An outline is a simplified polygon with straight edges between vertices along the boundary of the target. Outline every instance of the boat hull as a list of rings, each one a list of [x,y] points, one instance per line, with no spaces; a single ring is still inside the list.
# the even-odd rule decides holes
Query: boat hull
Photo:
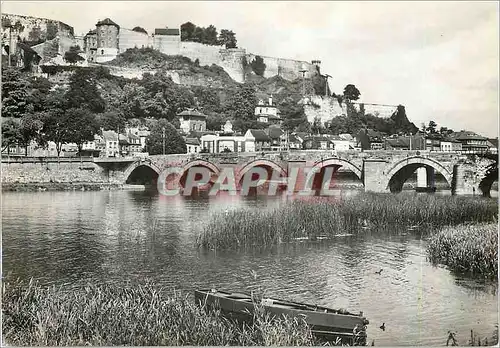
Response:
[[[354,337],[353,331],[356,326],[363,328],[369,322],[361,314],[343,313],[340,311],[324,307],[275,299],[266,299],[260,304],[256,306],[252,300],[251,295],[240,293],[231,293],[219,291],[201,290],[195,290],[195,300],[198,305],[208,308],[216,308],[225,316],[235,320],[248,322],[252,320],[256,307],[273,317],[280,318],[278,317],[287,316],[291,318],[302,317],[310,327],[313,334],[317,337],[329,341],[334,341],[339,339],[344,343],[353,344]]]

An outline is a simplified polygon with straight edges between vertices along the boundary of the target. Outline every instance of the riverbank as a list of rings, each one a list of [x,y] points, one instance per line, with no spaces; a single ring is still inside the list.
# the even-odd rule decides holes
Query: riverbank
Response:
[[[114,190],[144,190],[148,188],[144,185],[135,185],[121,184],[101,183],[57,182],[48,183],[45,182],[41,183],[2,183],[2,192],[33,192],[56,191],[91,191]]]
[[[443,196],[411,193],[393,194],[375,194],[363,192],[355,196],[334,198],[334,200],[327,200],[310,196],[306,199],[288,202],[272,210],[262,211],[255,209],[242,209],[229,212],[215,213],[198,236],[196,242],[199,247],[206,249],[234,249],[254,247],[271,247],[281,243],[292,242],[299,239],[332,239],[339,235],[352,234],[381,230],[386,231],[406,231],[410,230],[433,231],[444,226],[461,224],[466,222],[475,223],[494,221],[498,216],[498,204],[496,200],[478,197]]]
[[[179,293],[169,295],[150,284],[120,287],[113,285],[90,285],[76,289],[67,289],[63,287],[42,287],[32,280],[29,283],[9,282],[3,284],[3,334],[6,344],[18,346],[62,346],[85,345],[110,346],[120,345],[141,346],[175,346],[182,345],[205,346],[311,346],[319,344],[313,337],[305,321],[293,320],[272,320],[258,315],[253,324],[241,326],[220,316],[218,312],[206,312],[194,305],[194,300]]]
[[[498,275],[498,224],[465,225],[445,228],[441,230],[436,234],[431,236],[428,242],[427,251],[431,262],[446,265],[451,270],[458,273],[464,273],[479,278],[497,279]]]

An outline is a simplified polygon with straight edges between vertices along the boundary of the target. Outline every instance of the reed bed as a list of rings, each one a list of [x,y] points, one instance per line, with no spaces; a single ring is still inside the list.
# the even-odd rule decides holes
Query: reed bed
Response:
[[[408,194],[363,194],[331,201],[326,201],[320,198],[287,202],[272,210],[245,209],[214,214],[209,222],[197,236],[196,241],[198,247],[209,249],[236,249],[256,246],[267,247],[305,237],[312,239],[323,237],[328,238],[338,234],[357,233],[368,228],[372,229],[399,230],[409,228],[425,227],[431,229],[468,222],[476,223],[493,221],[498,215],[498,204],[496,200],[481,198]]]
[[[447,266],[452,270],[461,273],[471,274],[476,277],[483,277],[493,279],[497,279],[498,275],[498,224],[481,224],[479,225],[466,225],[444,228],[436,234],[431,236],[428,242],[427,251],[431,262],[443,264]]]
[[[62,287],[42,287],[32,280],[28,283],[16,281],[3,284],[3,337],[6,344],[18,346],[52,346],[95,345],[113,346],[118,345],[145,346],[210,345],[260,346],[269,345],[292,346],[300,345],[307,346],[317,345],[305,321],[285,319],[273,320],[263,316],[257,317],[253,324],[241,325],[226,319],[215,311],[207,311],[196,306],[193,300],[178,293],[168,296],[160,289],[148,284],[144,285],[121,287],[113,285],[91,285],[81,288],[68,290]]]

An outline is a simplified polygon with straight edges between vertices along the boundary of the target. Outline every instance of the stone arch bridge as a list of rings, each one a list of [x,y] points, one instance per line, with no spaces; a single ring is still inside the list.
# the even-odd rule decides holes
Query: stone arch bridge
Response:
[[[123,184],[143,180],[148,177],[155,181],[160,173],[168,168],[177,167],[182,169],[183,174],[179,174],[179,181],[182,185],[188,168],[205,167],[212,173],[212,183],[225,167],[234,169],[236,182],[240,182],[245,174],[251,169],[257,167],[276,172],[284,178],[295,170],[298,174],[296,190],[308,179],[313,180],[312,187],[317,188],[322,182],[326,169],[331,168],[334,176],[337,171],[351,171],[363,184],[365,191],[378,192],[400,192],[406,180],[417,172],[419,181],[423,181],[425,187],[433,189],[435,174],[440,174],[448,184],[453,194],[461,195],[472,194],[488,194],[492,183],[497,178],[487,178],[487,168],[493,161],[477,156],[446,152],[408,151],[366,151],[362,152],[352,151],[340,152],[311,150],[307,151],[273,152],[269,153],[245,153],[157,155],[139,158],[96,159],[95,162],[107,172],[111,181]],[[315,168],[317,174],[309,178],[303,168]]]

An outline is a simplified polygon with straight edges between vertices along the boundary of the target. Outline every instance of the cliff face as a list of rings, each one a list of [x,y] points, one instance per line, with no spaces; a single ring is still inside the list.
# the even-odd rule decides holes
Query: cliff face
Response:
[[[9,26],[13,36],[18,37],[21,41],[25,41],[29,43],[40,43],[47,40],[51,40],[56,38],[56,36],[61,36],[73,38],[74,36],[74,32],[73,27],[59,21],[49,19],[26,16],[11,14],[2,14],[2,31],[5,33],[9,31]]]

